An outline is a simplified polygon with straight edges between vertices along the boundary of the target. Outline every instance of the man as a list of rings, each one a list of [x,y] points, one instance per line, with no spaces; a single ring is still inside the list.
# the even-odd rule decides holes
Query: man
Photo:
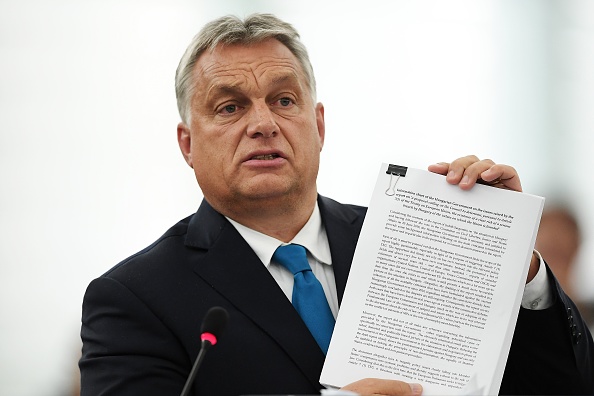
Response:
[[[199,328],[203,317],[211,306],[226,307],[231,318],[223,339],[206,357],[193,388],[195,395],[316,394],[322,388],[318,381],[325,354],[291,302],[294,276],[273,259],[276,248],[289,242],[305,246],[312,269],[322,286],[333,315],[337,314],[366,208],[341,204],[317,194],[316,177],[325,134],[324,107],[315,101],[315,83],[309,59],[295,29],[271,15],[253,15],[244,22],[230,16],[211,22],[197,35],[182,58],[175,77],[181,121],[177,130],[179,146],[186,161],[193,169],[205,199],[196,213],[175,225],[154,244],[121,263],[91,283],[84,298],[82,323],[83,355],[80,362],[83,395],[174,395],[180,392],[200,348]],[[532,261],[524,300],[541,302],[541,311],[522,309],[501,391],[515,394],[592,393],[592,340],[577,311],[535,253]],[[445,180],[468,190],[478,181],[520,191],[521,186],[515,169],[471,156],[430,166],[430,170],[447,176]],[[388,380],[363,379],[344,388],[363,394],[419,395],[420,385]]]

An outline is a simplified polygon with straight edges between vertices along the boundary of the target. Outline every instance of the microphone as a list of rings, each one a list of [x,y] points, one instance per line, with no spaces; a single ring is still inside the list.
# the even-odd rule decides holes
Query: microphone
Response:
[[[208,349],[216,344],[227,324],[229,316],[228,312],[224,308],[216,306],[209,309],[204,318],[201,327],[201,348],[180,396],[186,396],[188,395],[202,361]]]

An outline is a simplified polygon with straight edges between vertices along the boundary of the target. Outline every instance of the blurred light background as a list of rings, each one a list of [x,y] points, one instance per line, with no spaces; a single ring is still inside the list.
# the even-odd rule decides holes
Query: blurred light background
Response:
[[[594,184],[589,178],[594,150],[594,1],[485,0],[302,1],[108,0],[0,0],[0,395],[67,395],[75,376],[78,356],[81,300],[87,284],[122,259],[151,243],[175,222],[196,210],[202,197],[192,173],[180,155],[176,140],[177,114],[173,84],[176,65],[190,39],[206,21],[225,14],[247,15],[253,12],[271,12],[296,25],[308,47],[318,82],[318,99],[326,105],[327,134],[319,180],[319,191],[343,202],[367,205],[381,161],[421,168],[472,153],[516,166],[527,192],[569,202],[579,214],[586,235],[575,278],[579,299],[594,300],[594,209],[590,205]]]

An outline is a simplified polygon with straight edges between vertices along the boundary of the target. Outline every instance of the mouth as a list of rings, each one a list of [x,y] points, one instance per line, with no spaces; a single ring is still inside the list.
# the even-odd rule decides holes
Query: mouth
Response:
[[[263,155],[257,155],[250,158],[252,160],[273,160],[280,157],[279,156],[278,154],[265,154]]]

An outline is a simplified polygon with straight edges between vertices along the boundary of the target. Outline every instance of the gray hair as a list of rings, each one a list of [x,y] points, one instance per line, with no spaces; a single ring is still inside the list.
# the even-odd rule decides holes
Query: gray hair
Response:
[[[214,50],[217,45],[242,44],[247,45],[264,41],[270,38],[276,39],[286,46],[298,60],[306,77],[314,103],[316,96],[316,85],[313,70],[306,48],[300,40],[300,36],[293,26],[270,14],[253,14],[242,20],[234,16],[225,16],[212,21],[205,25],[199,33],[194,37],[181,59],[176,72],[175,83],[178,110],[183,122],[189,123],[191,99],[195,93],[192,81],[192,70],[199,57],[207,50]]]

